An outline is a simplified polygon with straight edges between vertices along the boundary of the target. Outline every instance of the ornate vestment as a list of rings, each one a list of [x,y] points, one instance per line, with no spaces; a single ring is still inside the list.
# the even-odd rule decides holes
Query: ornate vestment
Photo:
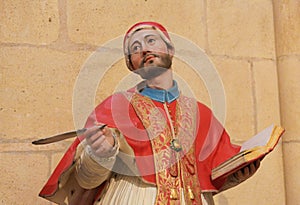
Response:
[[[117,130],[120,135],[120,151],[111,173],[136,176],[147,184],[158,187],[155,204],[171,204],[175,201],[185,200],[185,204],[201,204],[200,192],[217,192],[223,185],[225,181],[212,182],[210,178],[211,169],[237,153],[240,148],[231,144],[229,137],[223,127],[213,115],[209,108],[193,99],[183,96],[170,103],[160,103],[137,93],[128,92],[114,94],[98,105],[87,120],[86,127],[91,127],[96,122],[104,123],[109,127]],[[74,194],[74,190],[82,195],[88,196],[91,201],[96,200],[105,192],[106,183],[111,175],[107,174],[105,179],[89,189],[82,189],[75,178],[76,166],[81,163],[82,147],[77,145],[83,140],[80,136],[72,144],[48,181],[40,193],[41,196],[58,203],[69,201],[81,196]],[[122,163],[124,166],[117,165]]]

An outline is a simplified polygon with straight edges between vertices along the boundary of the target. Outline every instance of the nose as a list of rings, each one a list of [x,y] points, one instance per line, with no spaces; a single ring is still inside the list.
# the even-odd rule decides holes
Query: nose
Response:
[[[148,54],[149,52],[150,54],[150,50],[143,49],[142,54],[142,56],[144,56]]]
[[[144,56],[151,52],[152,51],[150,47],[148,45],[144,44],[143,46],[142,44],[142,56]]]
[[[143,40],[141,47],[142,45],[142,51],[143,55],[144,55],[151,51],[151,49],[149,45],[145,42]]]

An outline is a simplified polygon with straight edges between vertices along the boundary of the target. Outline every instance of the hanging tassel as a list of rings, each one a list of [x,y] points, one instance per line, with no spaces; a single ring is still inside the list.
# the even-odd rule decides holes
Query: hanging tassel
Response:
[[[194,194],[190,186],[188,186],[188,195],[191,200],[194,200],[195,199]]]
[[[178,195],[177,190],[173,188],[171,188],[170,193],[170,199],[173,200],[177,200],[179,198]]]

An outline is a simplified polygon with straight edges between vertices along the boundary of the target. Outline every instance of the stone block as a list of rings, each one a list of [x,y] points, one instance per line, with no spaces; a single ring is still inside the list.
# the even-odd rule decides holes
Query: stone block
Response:
[[[257,132],[272,124],[280,125],[280,112],[279,97],[278,78],[276,64],[276,62],[271,60],[263,60],[259,61],[253,61],[253,71],[255,99],[256,112],[257,124]]]
[[[282,123],[286,130],[284,137],[284,141],[298,140],[300,135],[300,85],[299,81],[300,77],[299,67],[300,63],[300,57],[289,56],[291,57],[280,58],[278,61],[278,67],[280,95],[280,99],[281,115]]]
[[[51,144],[45,145],[33,145],[29,139],[28,141],[27,141],[23,143],[1,143],[0,146],[0,150],[3,152],[42,152],[46,154],[49,152],[50,153],[54,151],[55,152],[65,150],[69,143],[67,140]]]
[[[95,1],[88,0],[90,1],[68,1],[67,13],[68,15],[68,32],[72,41],[78,43],[86,43],[99,45],[124,34],[131,25],[140,21],[157,21],[164,25],[168,30],[168,31],[185,37],[203,46],[205,45],[205,8],[203,5],[202,1],[192,0],[194,1],[184,2],[179,0],[171,1],[161,1],[157,0],[145,1],[130,1],[118,0],[113,3],[109,3],[105,0]]]
[[[198,76],[202,74],[198,71],[195,71],[195,68],[193,68],[185,63],[180,59],[175,59],[173,64],[174,70],[174,77],[177,78],[178,83],[183,94],[192,97],[196,99],[200,102],[206,105],[212,109],[211,97],[207,87],[206,81],[209,79],[205,79],[204,76]]]
[[[17,0],[15,1],[2,1],[0,7],[1,5],[0,20],[1,27],[0,36],[0,42],[9,43],[23,43],[43,45],[48,44],[56,40],[57,40],[59,32],[59,20],[58,5],[58,1],[28,1]]]
[[[286,178],[285,179],[286,189],[287,203],[285,204],[300,204],[300,198],[298,192],[300,185],[300,180],[298,180],[300,177],[300,171],[299,173],[300,165],[300,151],[299,153],[300,147],[300,142],[299,140],[296,142],[288,142],[283,144],[284,156],[285,174]]]
[[[54,154],[51,156],[52,161],[51,159],[51,173],[52,173],[60,161],[63,156],[65,152],[58,152]],[[67,146],[65,150],[66,152],[67,148]]]
[[[224,85],[225,92],[226,98],[226,119],[225,126],[227,130],[234,140],[245,141],[255,133],[255,112],[254,103],[253,82],[251,70],[250,65],[247,61],[239,60],[234,60],[226,58],[213,58],[213,61],[216,66]]]
[[[142,80],[135,74],[129,71],[126,66],[125,63],[124,59],[122,59],[117,62],[106,72],[102,79],[100,79],[99,85],[97,89],[96,98],[97,104],[102,102],[102,101],[113,93],[116,92],[121,91],[125,91],[131,88],[139,82]]]
[[[41,154],[21,152],[16,152],[14,153],[1,153],[1,160],[0,169],[1,173],[0,178],[1,182],[0,184],[1,204],[38,204],[36,205],[48,204],[45,200],[37,196],[42,186],[46,179],[49,168],[49,159],[45,155]]]
[[[277,52],[277,56],[283,56],[291,54],[300,54],[300,39],[299,35],[300,31],[300,11],[299,13],[300,5],[300,0],[291,0],[287,1],[279,0],[273,0],[274,8],[275,23],[276,31],[276,40]]]
[[[237,0],[231,1],[224,1],[217,3],[214,1],[207,1],[207,16],[208,38],[209,48],[212,54],[229,56],[250,57],[275,58],[275,51],[274,28],[273,15],[272,2],[267,0],[241,1]]]
[[[75,83],[77,75],[82,65],[88,56],[88,52],[81,52],[71,51],[67,53],[44,48],[21,48],[2,47],[0,56],[1,68],[3,74],[3,78],[0,85],[1,107],[0,117],[1,119],[1,138],[9,140],[33,139],[45,137],[65,131],[74,129],[72,110],[72,101],[73,87]]]

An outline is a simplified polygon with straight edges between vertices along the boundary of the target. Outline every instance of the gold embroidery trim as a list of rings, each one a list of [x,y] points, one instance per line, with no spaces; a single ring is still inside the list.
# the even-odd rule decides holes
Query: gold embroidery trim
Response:
[[[154,104],[150,98],[142,96],[138,94],[134,94],[131,96],[131,102],[138,116],[141,120],[149,136],[153,152],[156,175],[157,195],[155,204],[160,205],[171,204],[170,200],[181,200],[181,181],[182,179],[185,202],[188,205],[196,204],[201,205],[201,191],[197,173],[197,169],[195,166],[194,139],[196,135],[195,131],[196,129],[196,123],[198,107],[195,100],[182,96],[179,98],[176,110],[176,123],[173,128],[178,130],[178,138],[182,146],[182,151],[176,155],[181,158],[176,164],[178,172],[180,177],[172,177],[168,171],[169,161],[171,157],[173,150],[171,150],[170,145],[172,138],[171,130],[166,120],[161,112]]]

